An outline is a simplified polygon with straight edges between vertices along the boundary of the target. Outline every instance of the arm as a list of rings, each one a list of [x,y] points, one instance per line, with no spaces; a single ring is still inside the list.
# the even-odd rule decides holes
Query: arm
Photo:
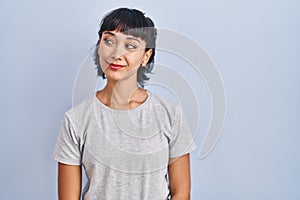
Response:
[[[189,154],[185,154],[185,155],[175,158],[170,158],[170,163],[168,167],[169,185],[170,185],[171,199],[174,200],[190,200],[190,189],[191,185],[190,178],[190,161]]]
[[[59,200],[80,200],[81,190],[81,175],[82,173],[81,166],[65,165],[67,164],[58,163],[58,194]]]

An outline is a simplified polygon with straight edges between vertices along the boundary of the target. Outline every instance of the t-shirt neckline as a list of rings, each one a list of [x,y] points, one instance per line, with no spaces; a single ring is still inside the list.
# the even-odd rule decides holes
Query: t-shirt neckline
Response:
[[[94,98],[94,102],[95,100],[96,104],[105,109],[113,112],[133,112],[133,111],[141,109],[148,103],[151,96],[151,92],[147,90],[146,89],[147,94],[147,98],[146,99],[143,103],[136,107],[132,109],[120,110],[114,109],[107,106],[98,99],[97,96],[96,97],[98,91],[94,92],[93,96]]]

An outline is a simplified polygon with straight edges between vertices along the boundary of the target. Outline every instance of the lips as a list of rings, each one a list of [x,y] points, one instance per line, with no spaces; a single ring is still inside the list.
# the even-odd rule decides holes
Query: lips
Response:
[[[122,67],[126,67],[124,65],[120,65],[111,63],[110,65],[109,63],[109,67],[113,70],[118,70],[124,68]]]

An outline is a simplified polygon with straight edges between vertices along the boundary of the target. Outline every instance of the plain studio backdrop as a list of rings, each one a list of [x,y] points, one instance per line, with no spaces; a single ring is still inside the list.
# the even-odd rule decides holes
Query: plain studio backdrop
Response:
[[[197,129],[196,138],[198,149],[191,154],[192,170],[192,200],[300,200],[300,130],[299,126],[300,112],[300,56],[300,43],[299,2],[295,0],[279,1],[264,0],[228,1],[215,0],[211,1],[97,1],[93,0],[87,1],[13,0],[15,1],[1,1],[0,6],[0,45],[1,106],[0,185],[1,199],[18,200],[52,200],[57,198],[57,164],[51,157],[63,114],[72,106],[74,83],[79,67],[87,64],[91,48],[95,45],[100,21],[104,14],[117,7],[124,6],[141,9],[155,21],[157,27],[180,32],[201,46],[215,63],[222,77],[226,94],[226,119],[221,137],[212,152],[204,159],[198,159],[199,148],[207,129],[211,113],[210,96],[202,78],[189,71],[190,65],[177,55],[158,50],[156,62],[178,75],[183,75],[181,81],[173,81],[172,88],[181,88],[185,79],[189,84],[191,91],[186,91],[187,96],[191,96],[191,105],[182,100],[185,113],[192,129]],[[171,98],[174,94],[168,85],[150,84],[154,91]],[[158,79],[172,81],[176,75]],[[195,118],[199,119],[198,130],[195,122]]]

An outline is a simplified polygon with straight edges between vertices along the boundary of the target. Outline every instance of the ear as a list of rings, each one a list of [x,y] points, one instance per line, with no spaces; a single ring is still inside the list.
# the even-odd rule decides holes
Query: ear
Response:
[[[149,50],[145,52],[141,65],[143,66],[147,66],[146,65],[148,62],[153,52],[152,48],[151,50],[150,48]]]

